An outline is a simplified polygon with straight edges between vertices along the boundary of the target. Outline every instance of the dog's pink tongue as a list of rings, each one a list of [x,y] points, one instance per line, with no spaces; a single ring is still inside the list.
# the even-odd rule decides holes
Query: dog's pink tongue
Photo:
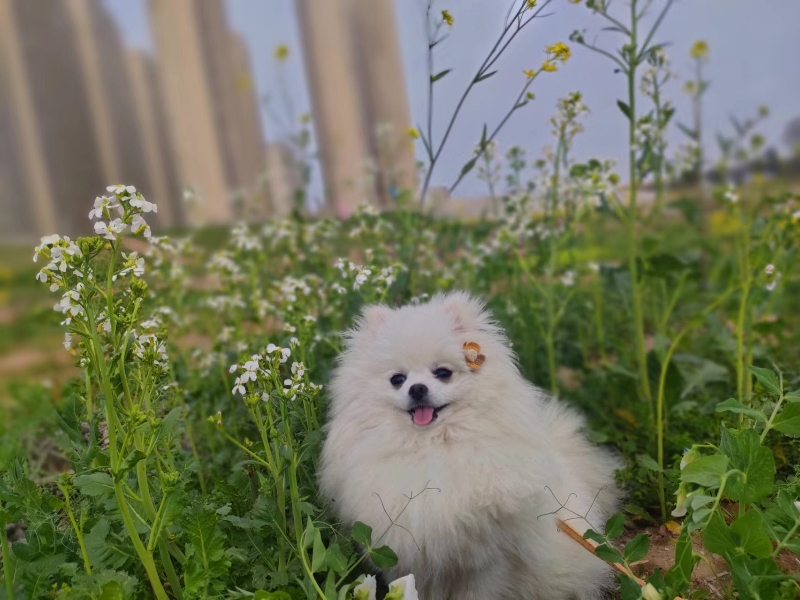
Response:
[[[414,410],[413,417],[413,422],[418,425],[424,426],[429,424],[433,419],[434,409],[431,407],[419,407]]]

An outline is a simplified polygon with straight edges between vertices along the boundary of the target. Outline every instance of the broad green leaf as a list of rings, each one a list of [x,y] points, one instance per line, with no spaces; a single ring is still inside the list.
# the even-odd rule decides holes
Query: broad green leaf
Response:
[[[699,494],[690,498],[689,503],[693,510],[697,510],[715,500],[713,496]]]
[[[164,506],[161,510],[161,514],[155,529],[150,533],[157,539],[165,529],[177,521],[181,514],[186,503],[186,494],[181,490],[172,490],[164,502]]]
[[[720,403],[716,405],[716,412],[730,412],[743,414],[756,421],[763,423],[767,423],[767,417],[761,412],[751,408],[732,398]]]
[[[595,550],[596,555],[603,560],[610,563],[622,563],[623,561],[622,555],[616,549],[612,547],[607,544],[600,544]]]
[[[116,481],[120,481],[125,475],[128,472],[135,468],[138,463],[148,457],[141,450],[134,450],[129,453],[114,476]]]
[[[738,470],[744,473],[744,477],[736,475],[729,478],[725,490],[725,495],[731,499],[749,504],[760,500],[769,495],[773,489],[775,468],[772,450],[761,445],[759,436],[754,429],[746,429],[736,434],[723,427],[720,447],[720,451],[731,458],[729,468]]]
[[[772,424],[772,428],[790,437],[800,437],[800,402],[794,402],[786,405],[781,412],[777,416]]]
[[[370,549],[369,554],[370,558],[376,567],[383,569],[391,568],[397,564],[398,558],[394,551],[387,546],[382,546],[375,549]]]
[[[614,539],[622,535],[624,527],[625,517],[620,513],[616,513],[610,517],[606,523],[605,528],[605,535],[610,539]]]
[[[326,562],[327,568],[337,573],[343,572],[347,567],[348,562],[341,549],[338,543],[334,543],[327,549],[326,558]]]
[[[74,486],[84,495],[96,497],[103,496],[109,496],[114,494],[114,482],[112,478],[109,474],[101,472],[97,472],[86,475],[80,475],[74,478]]]
[[[659,472],[663,472],[662,468],[650,455],[644,454],[640,454],[636,456],[637,464],[642,467],[652,471]]]
[[[181,522],[187,543],[185,549],[186,561],[183,565],[183,574],[186,595],[190,597],[205,597],[219,595],[225,587],[225,582],[231,563],[226,554],[227,540],[217,526],[218,516],[213,510],[201,509],[190,513],[183,518]]]
[[[435,75],[431,76],[431,82],[435,82],[441,79],[446,76],[450,71],[451,73],[451,69],[447,69],[443,71],[442,71]]]
[[[92,569],[121,569],[130,559],[129,548],[125,546],[120,547],[116,544],[114,535],[109,539],[111,528],[110,522],[102,516],[88,533],[84,533],[84,542]]]
[[[686,590],[691,582],[691,577],[694,567],[701,558],[694,554],[692,544],[688,530],[684,529],[681,532],[676,545],[675,560],[673,566],[669,569],[665,575],[665,583],[679,592]]]
[[[647,554],[650,544],[650,539],[648,535],[643,533],[644,534],[639,534],[627,543],[624,549],[624,559],[630,563],[638,561],[644,558]]]
[[[620,575],[620,594],[621,600],[640,600],[642,597],[642,588],[635,580],[628,576],[624,575]]]
[[[369,526],[359,521],[356,521],[353,526],[352,535],[353,539],[359,544],[365,548],[369,548],[371,545],[372,528]]]
[[[730,529],[733,534],[738,546],[748,553],[758,558],[765,558],[770,556],[773,550],[771,541],[765,530],[763,520],[760,514],[754,510],[748,510],[745,515],[737,519],[731,524]]]
[[[702,532],[703,544],[708,551],[724,556],[732,552],[737,548],[733,537],[728,527],[718,513],[714,513]]]
[[[682,482],[694,483],[706,487],[718,487],[722,476],[727,470],[729,458],[721,453],[708,456],[704,456],[689,463],[681,472],[680,478]]]
[[[793,403],[800,402],[800,390],[795,390],[790,392],[786,393],[784,397],[787,402]]]
[[[752,366],[749,367],[750,372],[754,375],[765,390],[774,395],[781,395],[782,392],[778,376],[772,371],[773,370]]]
[[[312,562],[311,570],[314,573],[320,572],[323,568],[325,564],[326,553],[326,549],[321,537],[320,529],[315,529],[315,533],[313,539]]]

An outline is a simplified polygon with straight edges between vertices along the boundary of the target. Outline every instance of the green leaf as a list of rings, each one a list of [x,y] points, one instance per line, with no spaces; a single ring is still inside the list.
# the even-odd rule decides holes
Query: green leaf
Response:
[[[770,369],[761,368],[750,365],[749,369],[752,374],[754,374],[759,382],[765,390],[772,394],[781,395],[782,391],[778,376]]]
[[[716,412],[730,412],[743,414],[756,421],[763,423],[767,423],[767,417],[761,412],[750,408],[738,401],[732,398],[729,399],[716,405]]]
[[[624,559],[630,563],[638,561],[642,559],[646,556],[649,549],[650,539],[648,535],[643,533],[644,534],[639,534],[627,543],[624,549]]]
[[[724,556],[732,552],[736,549],[736,545],[729,529],[718,513],[714,513],[709,520],[702,533],[703,545],[709,551]]]
[[[470,172],[474,167],[477,161],[478,156],[474,157],[463,166],[461,171],[460,174],[462,177]]]
[[[212,510],[201,509],[190,513],[182,520],[183,531],[188,541],[185,548],[186,561],[183,566],[183,574],[185,585],[185,593],[191,598],[214,596],[225,588],[225,581],[231,564],[226,554],[227,540],[217,526],[218,515]]]
[[[795,390],[790,392],[786,393],[784,397],[787,402],[793,403],[800,402],[800,390]]]
[[[595,554],[600,558],[605,561],[611,563],[622,563],[623,561],[622,555],[616,549],[612,547],[607,544],[603,544],[598,546],[595,550]]]
[[[720,450],[730,458],[730,468],[740,470],[745,476],[733,476],[728,480],[725,490],[725,495],[731,499],[749,504],[761,500],[770,494],[773,490],[775,469],[773,452],[769,449],[761,445],[759,435],[752,429],[746,429],[735,435],[723,426],[721,439]]]
[[[633,579],[626,575],[620,575],[619,579],[620,581],[620,594],[621,600],[640,600],[642,597],[642,587]]]
[[[158,443],[162,440],[170,436],[183,412],[182,406],[174,408],[165,416],[160,425],[156,437],[156,443]]]
[[[483,81],[491,77],[498,72],[496,70],[485,74],[477,76],[474,81],[474,83],[479,83],[477,82]]]
[[[283,591],[277,591],[269,592],[262,590],[260,590],[255,592],[253,596],[253,600],[292,600],[292,597],[287,593]]]
[[[315,536],[318,533],[316,528],[315,528],[313,520],[309,517],[307,520],[307,525],[302,536],[301,542],[304,549],[310,548],[314,542]]]
[[[326,562],[327,568],[337,573],[343,572],[347,567],[348,562],[341,549],[338,543],[334,543],[327,549],[326,558]]]
[[[314,574],[321,571],[325,565],[326,549],[321,537],[320,529],[315,529],[315,532],[313,540],[312,563],[311,569]]]
[[[84,533],[84,542],[91,566],[95,569],[121,569],[130,559],[129,548],[125,547],[120,548],[115,542],[114,535],[109,539],[111,528],[110,522],[102,516],[88,533]]]
[[[800,437],[800,402],[787,404],[784,408],[777,416],[772,424],[772,428],[790,437]]]
[[[730,529],[734,535],[737,546],[741,548],[746,552],[758,558],[765,558],[770,556],[773,550],[771,541],[765,530],[763,519],[757,511],[753,510],[748,510],[745,515],[737,519],[731,524]]]
[[[451,73],[451,69],[447,69],[435,75],[431,76],[431,82],[435,82],[441,79],[446,76],[450,71]]]
[[[691,577],[694,567],[701,558],[694,554],[692,544],[688,530],[684,528],[681,532],[676,545],[675,560],[673,566],[669,569],[665,575],[665,583],[679,592],[685,591],[691,583]]]
[[[386,545],[378,548],[369,550],[369,554],[370,558],[377,568],[384,569],[393,567],[397,564],[398,558],[394,551]]]
[[[680,478],[682,482],[695,483],[704,487],[718,487],[722,476],[727,470],[729,458],[721,453],[708,456],[704,456],[689,463],[681,472]]]
[[[604,532],[607,538],[614,539],[623,534],[625,518],[622,513],[616,513],[610,517],[606,523]]]
[[[181,490],[172,490],[166,499],[158,522],[155,529],[151,532],[151,536],[158,538],[165,529],[177,521],[181,514],[186,503],[186,494]]]
[[[130,452],[121,465],[119,469],[114,475],[115,481],[119,481],[130,471],[135,468],[138,463],[148,457],[141,451],[137,449]]]
[[[636,460],[637,464],[642,467],[649,470],[657,472],[663,472],[662,468],[650,455],[646,454],[640,454],[636,456]]]
[[[583,539],[587,539],[592,540],[600,544],[607,542],[607,538],[603,535],[589,528],[583,535]]]
[[[630,108],[626,103],[618,99],[617,104],[617,105],[621,111],[626,117],[629,121],[633,119],[632,118]]]
[[[102,472],[98,472],[86,475],[80,475],[74,478],[74,486],[84,495],[94,497],[109,496],[114,494],[114,482],[109,474]]]
[[[353,526],[352,535],[353,539],[364,548],[369,548],[371,545],[371,540],[372,528],[369,526],[359,521],[356,521]]]

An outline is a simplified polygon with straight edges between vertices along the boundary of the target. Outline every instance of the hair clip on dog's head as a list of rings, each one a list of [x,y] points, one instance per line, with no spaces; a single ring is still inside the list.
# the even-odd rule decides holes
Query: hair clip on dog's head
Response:
[[[486,356],[480,353],[481,348],[480,345],[474,342],[464,342],[463,347],[465,354],[465,359],[468,367],[477,371],[486,360]]]

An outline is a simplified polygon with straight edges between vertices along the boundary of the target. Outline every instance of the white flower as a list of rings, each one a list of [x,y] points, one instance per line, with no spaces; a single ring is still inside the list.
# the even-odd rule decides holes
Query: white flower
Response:
[[[89,214],[89,219],[97,218],[98,219],[103,218],[106,212],[110,213],[111,209],[120,208],[120,204],[117,202],[116,197],[112,199],[105,196],[97,197],[94,202],[94,207]]]
[[[108,186],[106,191],[112,192],[116,194],[122,194],[126,192],[129,194],[135,194],[137,189],[133,186],[127,186],[120,184]]]
[[[795,501],[794,504],[795,507],[798,512],[800,512],[800,501]]]
[[[257,378],[258,364],[257,360],[251,360],[246,362],[243,366],[244,372],[241,378],[241,383],[246,383],[249,381],[255,382]]]
[[[117,218],[108,223],[101,221],[96,222],[94,226],[95,233],[102,236],[106,239],[113,241],[116,240],[117,235],[125,231],[127,225],[122,222],[120,218]]]
[[[64,339],[63,344],[66,350],[70,350],[72,346],[72,334],[68,331],[66,331]]]
[[[764,270],[766,275],[772,275],[775,271],[775,266],[772,264],[768,264],[765,268]]]
[[[134,196],[130,201],[130,206],[141,209],[141,212],[147,213],[148,212],[157,212],[157,207],[155,204],[148,201],[139,193]]]
[[[561,277],[561,281],[564,286],[571,287],[574,283],[575,279],[575,275],[573,271],[566,271]]]
[[[735,188],[731,183],[726,191],[723,196],[727,200],[732,203],[738,203],[739,197],[735,192]]]
[[[232,390],[232,394],[240,393],[243,397],[246,393],[246,389],[244,386],[240,377],[236,377],[235,384]]]
[[[279,346],[278,348],[275,344],[270,343],[267,347],[266,351],[269,355],[273,353],[277,350],[279,350]]]
[[[376,600],[376,591],[377,585],[376,578],[372,575],[367,575],[362,583],[356,586],[353,590],[353,596],[354,600]]]
[[[290,340],[290,346],[293,348],[298,347],[300,346],[300,342],[297,337],[292,337]]]
[[[141,215],[137,214],[132,217],[131,223],[131,230],[133,234],[143,233],[145,238],[150,238],[152,234],[149,226]]]
[[[233,373],[238,369],[238,365],[237,364],[233,364],[229,369],[229,373]]]
[[[389,593],[400,594],[399,600],[420,600],[415,585],[415,579],[413,573],[389,583]]]

